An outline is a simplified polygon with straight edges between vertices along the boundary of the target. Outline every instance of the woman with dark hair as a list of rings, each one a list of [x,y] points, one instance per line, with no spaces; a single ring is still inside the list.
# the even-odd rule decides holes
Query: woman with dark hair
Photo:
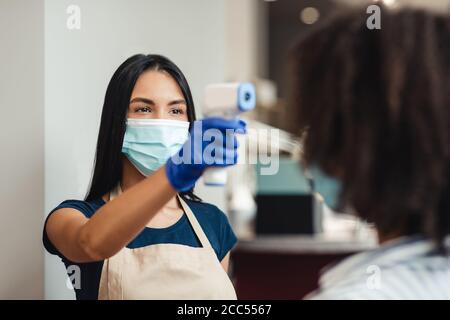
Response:
[[[95,167],[90,188],[85,200],[66,200],[49,213],[44,226],[43,241],[47,251],[60,257],[71,274],[77,299],[236,299],[235,291],[227,274],[229,253],[237,240],[224,213],[215,206],[201,201],[193,192],[193,185],[208,167],[231,165],[237,162],[236,137],[228,131],[245,132],[245,123],[240,120],[228,120],[217,118],[207,118],[201,121],[195,120],[194,104],[188,84],[183,74],[173,62],[160,55],[135,55],[126,60],[115,72],[107,88],[102,114],[96,153]],[[202,154],[207,145],[202,135],[208,128],[234,139],[234,144],[215,144],[215,152],[227,157],[227,161],[205,161]],[[194,149],[195,141],[201,141]]]
[[[322,275],[317,292],[309,297],[317,299],[450,299],[450,261],[448,256],[450,227],[450,41],[450,17],[446,14],[437,14],[420,9],[402,8],[394,11],[381,6],[381,30],[369,30],[366,25],[367,15],[365,10],[352,9],[339,14],[320,26],[296,45],[293,51],[294,66],[293,70],[295,99],[295,131],[304,135],[304,164],[313,178],[316,191],[323,194],[325,202],[332,208],[342,211],[350,210],[376,227],[380,244],[379,248],[349,257]]]

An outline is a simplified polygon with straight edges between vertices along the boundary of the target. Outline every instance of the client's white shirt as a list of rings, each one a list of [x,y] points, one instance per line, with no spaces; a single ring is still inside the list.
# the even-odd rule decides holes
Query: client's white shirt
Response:
[[[404,237],[389,241],[376,249],[351,256],[331,268],[327,268],[320,278],[319,283],[319,289],[308,295],[305,299],[446,299],[450,299],[450,258],[437,253],[432,242],[422,237]],[[450,248],[448,238],[446,238],[446,249]]]

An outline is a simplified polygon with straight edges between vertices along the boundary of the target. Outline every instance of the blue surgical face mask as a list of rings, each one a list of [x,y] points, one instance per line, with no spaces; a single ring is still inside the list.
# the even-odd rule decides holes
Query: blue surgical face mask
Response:
[[[149,175],[165,164],[169,158],[179,151],[188,137],[189,129],[189,122],[183,121],[160,119],[136,119],[128,118],[122,149],[122,153],[124,153],[133,165],[137,168],[139,172],[145,176]]]
[[[338,179],[330,176],[325,173],[318,165],[313,165],[307,168],[313,179],[314,187],[314,191],[320,194],[323,198],[325,203],[333,210],[337,210],[339,203],[341,193],[342,189],[342,182]]]

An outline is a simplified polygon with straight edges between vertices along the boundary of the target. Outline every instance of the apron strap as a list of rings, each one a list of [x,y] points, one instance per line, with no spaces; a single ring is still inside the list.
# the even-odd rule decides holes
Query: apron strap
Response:
[[[210,248],[212,247],[209,240],[204,232],[195,216],[190,208],[187,204],[178,193],[177,195],[179,200],[185,213],[186,213],[188,219],[196,235],[204,248]]]
[[[107,296],[103,298],[110,300],[123,300],[123,288],[122,284],[123,278],[124,249],[121,249],[118,253],[106,260],[104,262],[106,269],[106,276]],[[114,189],[110,192],[109,197],[109,201],[111,201],[117,197],[122,193],[120,185],[120,181]]]

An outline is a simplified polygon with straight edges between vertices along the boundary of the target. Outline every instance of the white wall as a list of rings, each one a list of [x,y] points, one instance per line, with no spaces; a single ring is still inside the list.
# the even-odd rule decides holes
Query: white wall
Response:
[[[268,64],[267,57],[267,3],[261,0],[226,0],[225,7],[225,62],[226,66],[225,75],[227,81],[254,81],[256,77],[262,77],[266,76]]]
[[[44,17],[44,2],[40,0],[0,0],[0,110],[1,114],[0,137],[1,154],[0,159],[0,216],[1,220],[0,227],[0,299],[43,299],[43,250],[41,242],[42,220],[44,209],[44,84],[44,43],[43,39]]]
[[[102,104],[108,81],[119,64],[134,53],[161,53],[171,58],[184,72],[191,86],[196,104],[200,106],[203,87],[209,82],[224,81],[225,76],[224,0],[157,1],[145,0],[46,0],[45,5],[45,147],[45,212],[47,213],[62,201],[68,198],[82,199],[86,193],[91,173]],[[47,254],[45,261],[45,298],[50,299],[69,299],[74,297],[73,292],[65,287],[65,272],[62,262],[57,258]],[[70,30],[66,29],[67,7],[71,4],[77,4],[81,10],[81,30]],[[198,192],[200,196],[223,207],[224,201],[223,192],[212,192],[200,186]]]

